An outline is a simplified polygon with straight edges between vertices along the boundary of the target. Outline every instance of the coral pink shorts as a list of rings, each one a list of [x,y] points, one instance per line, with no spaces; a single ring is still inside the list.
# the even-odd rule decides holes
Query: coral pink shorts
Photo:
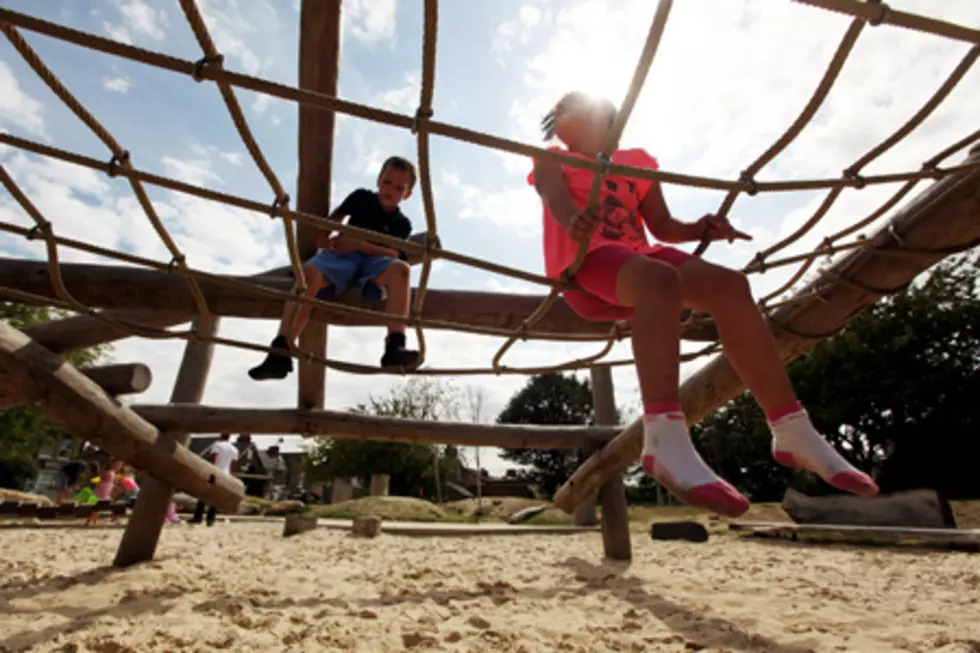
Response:
[[[625,262],[633,256],[644,255],[677,267],[695,256],[685,252],[659,244],[650,246],[647,250],[636,251],[620,245],[603,245],[588,253],[574,280],[582,288],[586,290],[594,296],[575,291],[564,292],[565,301],[573,311],[585,319],[602,322],[606,321],[629,320],[632,316],[635,308],[622,305],[617,298],[616,285],[619,271]]]

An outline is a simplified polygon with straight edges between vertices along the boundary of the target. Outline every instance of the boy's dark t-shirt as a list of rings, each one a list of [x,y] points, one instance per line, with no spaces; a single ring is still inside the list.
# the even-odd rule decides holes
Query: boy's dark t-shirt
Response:
[[[381,205],[377,193],[361,188],[350,193],[337,209],[341,215],[349,216],[348,225],[388,235],[406,240],[411,236],[412,228],[410,220],[397,208],[393,211],[386,211]],[[407,259],[405,251],[400,251],[398,256],[402,259]]]

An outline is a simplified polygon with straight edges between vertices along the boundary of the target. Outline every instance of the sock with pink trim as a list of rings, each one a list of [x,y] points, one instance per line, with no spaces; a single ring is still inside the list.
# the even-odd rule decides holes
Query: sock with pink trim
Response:
[[[646,404],[643,420],[644,440],[642,464],[646,472],[669,491],[687,504],[712,511],[728,517],[739,517],[749,509],[749,502],[732,486],[718,477],[704,462],[693,445],[680,406],[672,403]]]
[[[773,437],[772,449],[773,455],[777,462],[788,467],[813,471],[829,484],[842,490],[863,496],[874,496],[879,489],[871,477],[852,466],[813,426],[806,412],[798,402],[781,410],[767,413],[767,417]]]

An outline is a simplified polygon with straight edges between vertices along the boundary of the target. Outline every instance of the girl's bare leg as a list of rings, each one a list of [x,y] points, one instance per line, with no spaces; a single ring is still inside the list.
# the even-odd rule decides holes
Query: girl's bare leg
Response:
[[[714,317],[726,356],[767,415],[774,436],[773,453],[777,461],[786,466],[811,470],[835,487],[861,495],[874,495],[879,490],[872,479],[849,464],[813,426],[798,401],[772,335],[761,312],[753,300],[748,282],[741,273],[694,258],[678,267],[685,305],[710,314]]]

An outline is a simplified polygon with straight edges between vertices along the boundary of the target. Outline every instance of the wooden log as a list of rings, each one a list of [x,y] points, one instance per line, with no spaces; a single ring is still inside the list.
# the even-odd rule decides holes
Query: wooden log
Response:
[[[162,311],[192,316],[196,314],[196,308],[185,281],[176,275],[136,266],[62,263],[61,270],[66,286],[78,300],[93,308],[142,312]],[[518,295],[432,288],[427,291],[423,318],[447,321],[467,326],[514,330],[538,308],[544,295]],[[213,315],[280,320],[285,301],[263,298],[252,293],[201,280],[199,284]],[[51,285],[46,262],[35,260],[0,258],[0,285],[57,300]],[[559,299],[535,327],[535,331],[557,336],[607,336],[612,323],[584,321]],[[382,306],[366,302],[354,292],[345,292],[340,298],[313,309],[311,319],[344,326],[361,326],[387,324],[383,317],[374,318],[346,315],[333,308],[336,304],[378,309]],[[257,276],[232,276],[233,280],[285,292],[291,291],[294,282],[286,276],[272,274]],[[685,340],[715,339],[713,326],[685,331]]]
[[[289,537],[317,529],[317,517],[304,515],[286,515],[284,522],[283,537]]]
[[[605,558],[613,560],[630,560],[632,556],[627,501],[622,475],[616,474],[607,479],[599,491],[602,508],[601,527]],[[611,370],[608,366],[590,368],[591,382],[596,424],[612,426],[618,424]]]
[[[335,504],[350,500],[352,497],[352,486],[349,479],[339,477],[335,477],[332,482],[331,503]]]
[[[340,438],[355,438],[395,442],[517,448],[550,448],[573,449],[599,445],[609,441],[619,433],[618,427],[597,426],[593,427],[577,426],[507,425],[436,421],[417,421],[329,410],[261,409],[205,406],[189,404],[170,404],[166,405],[135,405],[131,407],[135,413],[162,430],[178,430],[192,433],[247,432],[257,435],[291,433]]]
[[[0,369],[20,380],[23,397],[32,407],[77,436],[92,442],[111,455],[181,487],[225,511],[234,511],[245,492],[241,481],[223,473],[182,446],[178,445],[130,410],[107,396],[97,385],[59,357],[30,340],[27,336],[6,324],[0,323]]]
[[[119,330],[91,316],[85,315],[77,315],[25,327],[22,331],[39,344],[56,353],[60,354],[116,341],[131,337],[131,333]],[[104,311],[106,317],[153,328],[168,328],[191,320],[192,315],[177,313],[144,313],[128,311]]]
[[[144,392],[150,385],[152,380],[152,373],[146,365],[138,363],[116,364],[78,369],[84,376],[98,385],[110,396],[133,394]],[[24,403],[18,389],[19,383],[17,379],[0,371],[0,406],[11,406]]]
[[[729,530],[747,532],[760,535],[791,535],[795,540],[797,535],[806,535],[827,538],[837,537],[871,539],[896,543],[926,541],[951,545],[966,546],[974,549],[980,546],[980,529],[909,528],[903,527],[868,526],[818,524],[801,524],[773,522],[734,522],[729,524]]]
[[[302,0],[300,12],[299,85],[301,89],[332,96],[337,96],[340,62],[341,0]],[[331,208],[331,182],[335,113],[301,105],[299,109],[299,162],[297,178],[297,210],[316,215],[329,215]],[[298,362],[298,408],[319,409],[324,407],[326,365],[300,358]],[[324,358],[327,351],[327,327],[325,323],[311,321],[300,335],[298,344],[301,350]],[[297,243],[301,258],[305,260],[315,254],[320,230],[309,225],[297,225]]]
[[[942,501],[934,490],[912,490],[866,498],[839,494],[816,497],[806,495],[789,488],[783,497],[782,508],[795,523],[928,528],[956,528],[955,523],[947,523]]]
[[[382,525],[382,519],[377,516],[366,516],[361,516],[355,517],[352,523],[352,532],[354,535],[371,538],[377,537],[381,533]]]
[[[114,563],[119,568],[153,559],[176,485],[151,475],[143,484],[135,504],[133,513],[119,546]],[[199,403],[203,397],[214,353],[214,344],[210,342],[188,341],[185,346],[182,362],[178,371],[171,397],[172,402]],[[186,447],[190,436],[190,432],[170,429],[167,435],[176,445]],[[202,335],[215,336],[220,323],[220,318],[213,318],[207,331]],[[194,328],[200,328],[200,323],[195,321]]]
[[[828,284],[820,297],[776,310],[772,316],[775,322],[784,323],[800,336],[774,326],[774,336],[783,362],[788,363],[810,350],[824,338],[823,334],[832,333],[881,297],[870,289],[899,289],[949,254],[944,250],[962,247],[980,240],[980,168],[967,172],[950,175],[934,184],[896,212],[890,224],[880,229],[869,241],[875,247],[850,252],[831,267],[830,274],[856,283]],[[554,502],[563,510],[569,513],[608,478],[621,473],[640,457],[642,449],[642,421],[636,420],[611,442],[583,463],[555,495]],[[680,399],[689,425],[694,424],[745,389],[741,380],[724,355],[718,355],[685,381],[681,388]],[[895,251],[919,248],[919,252],[908,256],[876,252],[878,248]],[[797,295],[809,295],[818,287],[819,279],[800,291]],[[980,148],[974,148],[967,162],[980,162]]]
[[[370,496],[380,496],[384,497],[389,495],[390,479],[390,475],[386,474],[371,474],[370,483]]]

